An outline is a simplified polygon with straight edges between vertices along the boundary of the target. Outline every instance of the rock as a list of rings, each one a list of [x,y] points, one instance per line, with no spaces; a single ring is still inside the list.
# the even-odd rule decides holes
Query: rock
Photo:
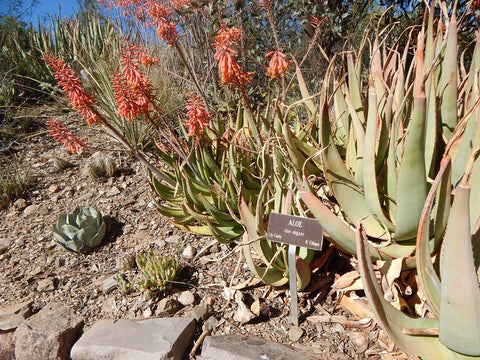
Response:
[[[55,290],[55,286],[54,279],[51,277],[47,277],[47,278],[40,280],[37,285],[36,290],[40,292],[52,291]]]
[[[52,185],[48,188],[48,192],[53,193],[51,194],[56,193],[60,190],[60,187],[58,185],[54,184]]]
[[[9,239],[5,238],[0,238],[0,254],[2,254],[10,247],[11,241]]]
[[[114,323],[113,320],[101,320],[94,324],[90,330],[86,332],[72,348],[71,355],[71,360],[79,360],[102,359],[107,360],[122,359],[137,360],[164,359],[181,360],[193,337],[196,328],[193,320],[185,318],[156,318],[143,320],[129,320],[123,319]]]
[[[15,347],[15,338],[13,330],[8,332],[0,332],[0,359],[5,360],[14,360],[15,358],[15,353],[14,355]]]
[[[255,316],[242,301],[237,301],[238,307],[233,317],[234,320],[241,323],[246,323],[255,318]]]
[[[197,323],[206,319],[208,315],[208,310],[205,306],[199,305],[197,305],[192,309],[191,314],[190,316],[197,321]]]
[[[89,192],[90,193],[87,193],[77,198],[77,202],[79,202],[87,200],[93,197],[93,193]]]
[[[102,289],[103,293],[108,293],[112,291],[117,288],[117,284],[115,280],[114,279],[115,274],[110,276],[109,276],[102,281]]]
[[[122,192],[115,186],[113,186],[107,193],[107,195],[112,196],[114,196],[119,194]]]
[[[303,335],[304,334],[304,330],[301,328],[297,326],[293,326],[289,329],[288,334],[288,336],[290,340],[290,341],[295,342],[299,340]]]
[[[23,214],[27,216],[30,216],[36,213],[37,211],[37,205],[33,205],[35,204],[27,206],[23,211]]]
[[[27,203],[25,199],[21,198],[19,199],[17,199],[13,204],[14,209],[18,211],[22,211],[23,210],[27,207]]]
[[[15,344],[15,355],[17,360],[21,360],[68,359],[70,350],[83,327],[83,319],[75,314],[66,306],[60,303],[50,303],[39,312],[33,315],[22,323],[15,332],[16,343]]]
[[[175,313],[182,308],[182,304],[178,301],[174,299],[168,298],[163,298],[158,304],[155,313],[155,315],[168,314],[173,314]]]
[[[36,212],[41,215],[46,216],[44,215],[48,215],[49,211],[49,209],[45,207],[41,206],[38,207]]]
[[[184,306],[187,306],[193,304],[195,301],[195,297],[193,293],[189,291],[184,291],[180,293],[178,297],[178,301]]]
[[[182,253],[182,256],[187,259],[193,259],[193,256],[194,258],[196,252],[195,248],[193,248],[189,243],[185,248]]]
[[[4,308],[0,308],[0,331],[6,331],[11,330],[16,328],[27,318],[31,315],[31,306],[34,301],[27,301]]]
[[[206,358],[215,359],[244,360],[254,360],[263,359],[288,360],[292,359],[299,360],[308,360],[303,354],[288,347],[277,343],[267,341],[259,338],[236,335],[227,335],[209,336],[205,338],[202,349],[201,356]]]
[[[171,243],[177,244],[181,242],[181,236],[179,235],[172,235],[165,239],[166,242]]]

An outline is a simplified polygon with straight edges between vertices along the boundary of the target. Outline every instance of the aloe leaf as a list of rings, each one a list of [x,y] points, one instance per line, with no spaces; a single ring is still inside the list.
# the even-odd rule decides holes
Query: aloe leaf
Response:
[[[354,223],[364,219],[369,235],[378,239],[387,239],[387,232],[371,214],[362,191],[357,184],[346,167],[336,147],[333,143],[330,133],[330,127],[328,117],[328,109],[326,105],[322,113],[321,135],[323,151],[321,151],[322,161],[324,174],[338,202],[349,219]]]
[[[368,242],[363,228],[360,224],[356,232],[357,245],[358,251],[359,271],[361,275],[364,288],[372,310],[378,323],[387,334],[400,349],[410,355],[416,355],[425,360],[452,359],[467,359],[453,353],[441,344],[436,337],[430,336],[421,336],[407,335],[406,332],[429,332],[434,329],[438,328],[438,320],[425,318],[417,319],[412,318],[395,308],[386,300],[376,278],[367,244]]]
[[[364,178],[363,182],[366,202],[371,212],[377,216],[383,225],[387,227],[389,231],[394,232],[394,227],[390,220],[384,214],[379,197],[379,191],[377,186],[376,159],[375,153],[378,134],[377,133],[379,119],[376,105],[377,103],[377,97],[373,88],[369,89],[369,90],[369,95],[368,102],[373,105],[368,109],[366,134],[365,138],[364,159],[364,169],[363,174]]]
[[[426,175],[424,151],[425,143],[425,111],[426,99],[424,93],[419,93],[414,98],[414,105],[412,119],[409,125],[407,138],[404,153],[398,174],[397,192],[396,227],[394,239],[398,241],[413,239],[416,235],[419,221],[428,190]]]
[[[457,101],[458,97],[457,84],[457,24],[455,12],[452,12],[451,18],[448,27],[444,57],[442,65],[441,76],[438,90],[442,93],[442,103],[440,104],[441,126],[442,133],[448,141],[449,140],[457,123]]]
[[[454,351],[470,356],[480,356],[480,292],[473,256],[469,208],[470,196],[470,186],[462,182],[457,188],[450,215],[444,241],[444,255],[441,270],[441,295],[439,325],[439,338],[441,342]]]
[[[443,193],[450,194],[450,183],[451,163],[450,158],[445,158],[442,162],[436,178],[428,194],[419,224],[417,236],[416,255],[416,264],[418,275],[419,288],[421,288],[427,300],[427,304],[434,314],[438,317],[440,313],[440,280],[434,268],[431,257],[431,253],[435,250],[430,248],[430,222],[434,199],[438,191],[439,195]],[[450,201],[437,201],[437,217],[442,218],[445,212],[448,214],[448,210],[450,205]],[[439,236],[443,236],[443,232],[438,231]],[[449,195],[444,197],[450,199]]]
[[[298,81],[300,91],[306,105],[309,111],[311,116],[316,113],[316,108],[313,102],[310,98],[310,95],[304,79],[301,70],[297,65],[296,67],[296,71],[297,83]]]
[[[81,230],[74,226],[69,224],[64,224],[60,229],[63,234],[70,239],[73,239],[80,230]]]

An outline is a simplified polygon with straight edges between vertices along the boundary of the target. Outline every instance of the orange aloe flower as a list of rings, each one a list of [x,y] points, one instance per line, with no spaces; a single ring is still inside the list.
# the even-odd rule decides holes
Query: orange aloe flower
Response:
[[[46,122],[47,127],[49,130],[51,136],[60,143],[64,147],[68,147],[69,151],[74,154],[82,150],[86,145],[82,140],[76,138],[72,133],[68,131],[62,123],[53,119],[51,119]]]
[[[46,55],[44,59],[49,67],[51,67],[54,71],[54,75],[65,94],[66,94],[69,101],[76,110],[81,114],[83,119],[87,121],[88,125],[100,121],[100,117],[93,108],[96,103],[90,95],[84,90],[81,82],[72,69],[60,59],[51,55]]]
[[[177,25],[174,20],[173,15],[172,9],[168,7],[164,4],[159,1],[153,0],[149,0],[147,4],[149,14],[153,21],[153,25],[156,26],[158,35],[165,41],[170,45],[175,45],[179,41],[180,35],[177,29]]]
[[[217,36],[215,38],[214,48],[217,50],[214,56],[218,63],[219,70],[221,77],[221,83],[238,87],[244,86],[250,82],[253,73],[242,71],[238,63],[235,58],[236,51],[230,47],[241,42],[242,34],[238,28],[227,28],[226,26],[222,26],[218,32]]]
[[[188,119],[185,122],[185,124],[188,128],[188,132],[187,136],[197,136],[203,132],[211,117],[210,113],[206,109],[205,105],[201,97],[191,94],[189,98],[186,106]]]
[[[282,52],[282,48],[269,52],[265,57],[270,59],[269,65],[267,71],[267,75],[271,78],[278,78],[284,75],[284,74],[288,69],[292,61],[286,61],[285,59],[286,55]]]

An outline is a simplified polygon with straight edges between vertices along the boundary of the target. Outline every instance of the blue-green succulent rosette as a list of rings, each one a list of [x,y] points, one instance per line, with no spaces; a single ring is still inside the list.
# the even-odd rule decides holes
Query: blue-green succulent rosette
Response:
[[[102,213],[90,207],[86,208],[78,206],[71,212],[67,214],[61,214],[56,222],[53,226],[53,235],[57,243],[64,248],[68,250],[85,254],[89,252],[100,244],[106,233],[106,225]]]

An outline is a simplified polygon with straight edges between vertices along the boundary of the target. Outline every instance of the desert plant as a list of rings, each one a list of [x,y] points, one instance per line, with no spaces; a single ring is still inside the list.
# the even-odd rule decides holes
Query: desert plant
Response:
[[[141,252],[136,255],[135,260],[136,265],[139,272],[138,276],[130,276],[126,277],[125,274],[118,273],[113,277],[123,294],[127,294],[134,290],[141,292],[146,300],[151,299],[154,291],[164,291],[169,288],[180,272],[182,267],[178,260],[168,259],[165,255],[161,257],[156,256],[153,251]]]
[[[85,167],[85,172],[90,178],[95,179],[103,177],[111,177],[115,175],[117,168],[116,162],[109,156],[104,157],[98,156],[92,160],[87,163]]]
[[[333,61],[319,103],[320,114],[295,135],[290,150],[292,158],[302,156],[323,170],[326,183],[340,209],[338,213],[332,212],[316,194],[319,189],[317,184],[311,191],[307,173],[299,186],[302,198],[314,216],[321,222],[333,243],[347,253],[356,254],[355,227],[361,221],[369,238],[372,257],[384,259],[401,258],[414,254],[416,233],[421,212],[430,187],[430,178],[435,177],[445,147],[457,122],[465,123],[469,121],[476,106],[476,61],[472,62],[469,69],[463,62],[457,70],[457,59],[463,59],[457,51],[457,23],[454,15],[446,21],[448,31],[443,32],[442,21],[434,22],[435,4],[418,36],[414,49],[405,48],[401,53],[396,43],[388,47],[380,35],[388,32],[388,28],[382,31],[378,30],[376,38],[371,47],[371,60],[368,83],[368,96],[364,97],[360,76],[360,63],[355,64],[351,53],[346,54],[347,74],[338,79],[333,73]],[[437,251],[445,226],[445,203],[439,202],[432,215],[436,219],[434,230],[431,235],[431,252]],[[455,183],[459,181],[459,171],[468,156],[467,141],[452,152]],[[409,50],[416,50],[410,65],[407,61]],[[446,4],[439,2],[438,7],[447,16]],[[310,101],[307,105],[313,114],[317,108]],[[309,96],[304,85],[300,83],[305,97]],[[301,170],[304,164],[299,162],[295,166]],[[329,93],[329,87],[333,82],[333,91]],[[330,107],[330,95],[334,103]]]
[[[27,188],[28,180],[26,173],[17,166],[15,161],[12,162],[10,158],[8,158],[4,155],[0,155],[0,208],[7,206],[11,202],[21,197]]]
[[[64,248],[71,251],[83,253],[87,253],[100,244],[106,233],[106,225],[102,213],[92,208],[86,208],[78,206],[72,212],[59,215],[57,222],[53,226],[53,235],[57,243]]]

